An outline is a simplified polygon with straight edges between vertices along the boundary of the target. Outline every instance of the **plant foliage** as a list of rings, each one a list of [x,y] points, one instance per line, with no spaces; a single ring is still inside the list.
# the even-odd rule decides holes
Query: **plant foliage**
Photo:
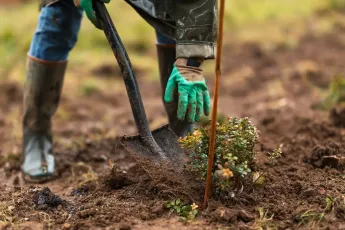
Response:
[[[237,180],[242,180],[250,175],[254,167],[255,153],[254,149],[259,137],[257,129],[251,122],[249,118],[229,118],[227,121],[221,124],[217,123],[216,131],[215,155],[213,173],[213,181],[216,186],[218,192],[229,192],[233,187],[233,182]],[[190,160],[186,165],[186,169],[196,174],[200,179],[205,180],[207,171],[210,131],[210,127],[208,126],[196,130],[184,138],[179,139],[183,148],[190,150]]]

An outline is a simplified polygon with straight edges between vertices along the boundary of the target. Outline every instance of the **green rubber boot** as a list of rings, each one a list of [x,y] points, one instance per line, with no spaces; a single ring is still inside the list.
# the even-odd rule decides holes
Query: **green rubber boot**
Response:
[[[162,94],[164,98],[166,86],[176,60],[176,52],[175,45],[169,45],[157,44],[157,48],[159,67],[161,85],[162,89]],[[163,98],[163,102],[168,116],[170,128],[180,137],[183,137],[193,130],[193,124],[189,123],[186,121],[181,122],[177,118],[177,107],[178,109],[177,91],[175,96],[176,100],[171,103],[165,103]]]
[[[26,79],[24,89],[24,105],[23,128],[23,158],[22,171],[24,175],[24,179],[31,182],[42,182],[52,178],[54,173],[55,161],[52,149],[52,128],[51,119],[57,109],[60,99],[67,62],[47,62],[29,58],[28,62]]]

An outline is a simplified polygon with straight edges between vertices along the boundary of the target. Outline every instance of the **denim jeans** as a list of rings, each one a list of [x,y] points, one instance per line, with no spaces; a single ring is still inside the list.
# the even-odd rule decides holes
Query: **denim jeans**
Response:
[[[76,8],[72,0],[62,0],[48,6],[43,7],[40,14],[37,28],[32,40],[29,52],[29,56],[47,61],[66,61],[71,50],[76,44],[83,14],[82,9]],[[157,43],[162,44],[175,44],[175,41],[156,31]]]

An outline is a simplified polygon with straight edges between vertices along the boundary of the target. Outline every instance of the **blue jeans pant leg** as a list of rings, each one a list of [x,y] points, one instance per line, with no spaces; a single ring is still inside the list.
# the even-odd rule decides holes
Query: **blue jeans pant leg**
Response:
[[[51,5],[43,7],[40,14],[37,28],[33,37],[28,55],[35,58],[47,61],[65,61],[68,59],[68,55],[71,49],[75,46],[80,28],[81,21],[83,13],[82,10],[74,6],[73,0],[62,0]]]

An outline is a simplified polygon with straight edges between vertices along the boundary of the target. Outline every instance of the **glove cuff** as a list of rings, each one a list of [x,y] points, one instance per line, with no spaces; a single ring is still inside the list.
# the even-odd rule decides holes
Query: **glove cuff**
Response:
[[[175,60],[175,65],[178,66],[183,66],[189,68],[197,68],[202,69],[201,67],[204,61],[204,59],[192,58],[177,58],[176,62]]]
[[[204,79],[203,75],[202,74],[202,70],[201,66],[202,66],[204,60],[202,59],[195,59],[179,58],[175,61],[175,65],[182,77],[183,76],[186,80],[191,81],[203,81]]]

